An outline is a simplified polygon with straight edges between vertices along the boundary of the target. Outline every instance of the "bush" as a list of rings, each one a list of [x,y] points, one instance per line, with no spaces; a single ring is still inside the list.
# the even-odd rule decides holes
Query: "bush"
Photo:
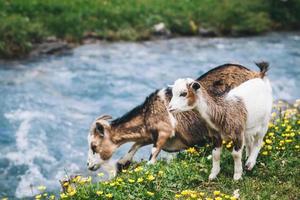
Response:
[[[41,24],[35,22],[31,22],[29,18],[20,16],[21,15],[13,14],[15,15],[4,16],[0,18],[0,57],[6,57],[10,58],[16,55],[23,55],[27,53],[31,50],[32,46],[32,42],[40,42],[45,34]]]

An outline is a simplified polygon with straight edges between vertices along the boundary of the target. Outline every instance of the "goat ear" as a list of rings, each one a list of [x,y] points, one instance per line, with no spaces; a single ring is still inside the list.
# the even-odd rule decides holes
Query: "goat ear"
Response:
[[[200,84],[199,83],[195,81],[196,82],[192,82],[190,87],[195,91],[196,91],[200,88]]]
[[[96,126],[95,130],[97,134],[99,134],[102,138],[104,135],[104,126],[98,122],[96,122]]]
[[[112,116],[108,115],[102,115],[95,120],[108,120],[112,119]]]
[[[168,85],[169,88],[173,88],[174,87],[174,83],[173,85]]]

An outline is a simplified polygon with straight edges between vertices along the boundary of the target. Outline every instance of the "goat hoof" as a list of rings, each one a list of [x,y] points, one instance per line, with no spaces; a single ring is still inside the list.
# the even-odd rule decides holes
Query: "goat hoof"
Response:
[[[254,162],[246,162],[245,168],[247,171],[251,171],[253,168],[255,164]]]
[[[126,169],[130,166],[131,162],[132,161],[126,161],[126,163],[117,162],[117,171],[118,173],[122,171],[124,169]]]
[[[236,181],[241,179],[242,178],[242,174],[241,173],[237,173],[233,175],[235,176],[232,178]]]

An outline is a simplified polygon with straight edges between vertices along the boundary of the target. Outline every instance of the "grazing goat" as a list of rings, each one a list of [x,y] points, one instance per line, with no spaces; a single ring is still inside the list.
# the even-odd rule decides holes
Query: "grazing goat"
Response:
[[[204,120],[197,111],[190,111],[182,113],[171,114],[167,109],[168,104],[172,97],[171,87],[154,92],[147,98],[144,103],[136,107],[123,116],[112,121],[107,121],[112,118],[107,115],[101,116],[94,121],[90,129],[88,136],[88,140],[89,148],[87,165],[90,170],[96,170],[110,158],[118,147],[127,142],[134,142],[128,153],[118,161],[119,168],[129,163],[138,149],[146,145],[153,144],[152,152],[150,158],[150,163],[154,163],[158,155],[161,150],[172,152],[179,151],[195,145],[202,145],[207,143],[211,139],[208,136],[208,128]],[[232,64],[225,64],[209,71],[197,79],[206,89],[212,98],[216,99],[220,98],[231,89],[250,79],[259,77],[260,73],[248,69],[240,65]]]
[[[248,158],[246,165],[247,170],[251,170],[255,164],[259,152],[263,142],[263,138],[267,130],[272,108],[272,91],[270,83],[265,74],[268,69],[268,63],[259,63],[258,65],[261,69],[261,76],[247,81],[234,88],[221,98],[213,99],[202,85],[202,84],[189,78],[176,80],[172,89],[173,96],[169,104],[169,111],[173,113],[187,111],[196,108],[209,127],[209,134],[213,141],[214,149],[212,153],[213,157],[213,167],[209,179],[215,179],[220,170],[220,157],[222,146],[222,140],[233,142],[233,146],[232,155],[234,159],[234,179],[237,180],[241,178],[242,174],[242,152],[245,138],[246,150]]]

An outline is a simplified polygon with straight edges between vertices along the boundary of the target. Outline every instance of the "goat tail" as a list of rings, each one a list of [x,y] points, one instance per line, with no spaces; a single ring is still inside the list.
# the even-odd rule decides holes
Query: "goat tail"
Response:
[[[260,74],[261,78],[264,78],[266,75],[266,73],[269,69],[269,63],[267,62],[261,61],[263,62],[256,62],[254,63],[258,66],[260,70]]]

